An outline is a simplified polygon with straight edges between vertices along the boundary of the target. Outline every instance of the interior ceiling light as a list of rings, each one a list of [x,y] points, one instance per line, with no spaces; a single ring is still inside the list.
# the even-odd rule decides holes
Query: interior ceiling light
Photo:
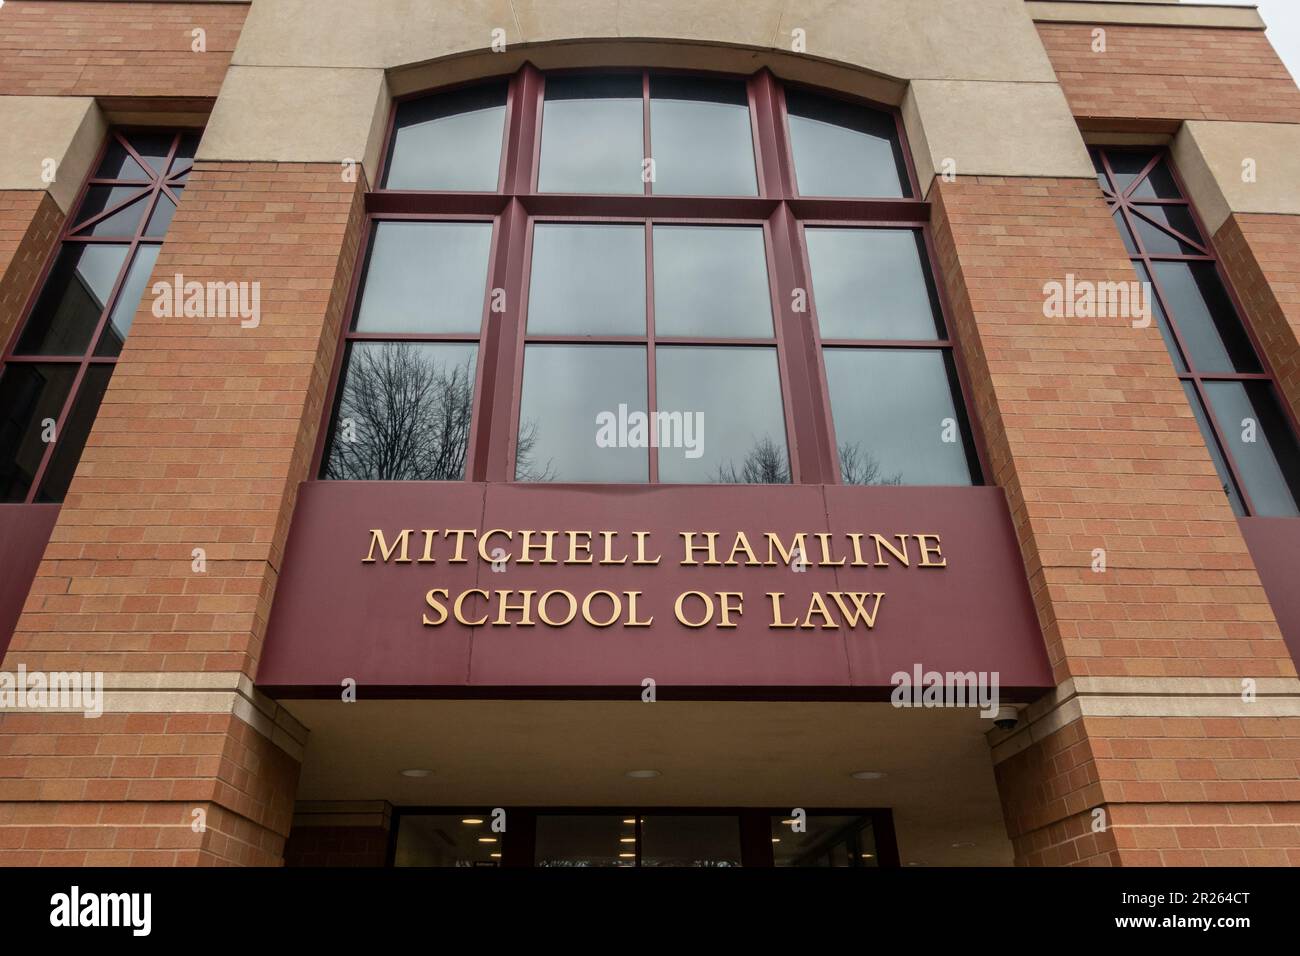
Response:
[[[631,770],[626,772],[625,776],[635,779],[648,779],[661,776],[661,771],[650,769],[640,769],[638,770]]]
[[[413,778],[421,778],[430,776],[433,772],[432,770],[415,768],[413,769],[406,769],[399,771],[402,776]]]
[[[886,776],[885,772],[864,770],[854,772],[849,775],[854,779],[859,780],[875,780],[883,778]]]

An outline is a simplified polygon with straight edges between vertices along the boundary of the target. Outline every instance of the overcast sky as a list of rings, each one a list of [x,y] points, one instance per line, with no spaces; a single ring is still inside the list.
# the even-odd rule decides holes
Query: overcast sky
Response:
[[[1258,7],[1261,15],[1268,27],[1267,34],[1273,46],[1277,50],[1293,77],[1300,77],[1300,0],[1216,0],[1216,2]]]

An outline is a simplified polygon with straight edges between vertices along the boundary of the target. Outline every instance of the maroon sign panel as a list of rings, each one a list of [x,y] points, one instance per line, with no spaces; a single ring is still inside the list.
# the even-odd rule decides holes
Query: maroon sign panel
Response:
[[[834,690],[849,696],[890,688],[898,671],[997,672],[1003,693],[1051,687],[1051,676],[1005,501],[1001,489],[825,486],[642,486],[433,483],[310,482],[303,485],[275,598],[258,684],[271,693],[337,693],[346,679],[391,693],[477,693],[491,688],[543,694],[549,689],[638,689],[649,678],[660,688]]]

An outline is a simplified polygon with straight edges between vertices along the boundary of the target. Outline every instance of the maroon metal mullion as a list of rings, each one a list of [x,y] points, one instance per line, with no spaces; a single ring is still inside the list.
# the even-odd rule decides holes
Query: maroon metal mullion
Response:
[[[1120,196],[1121,199],[1128,200],[1131,194],[1150,174],[1160,161],[1162,157],[1161,151],[1157,148],[1152,158],[1123,192]],[[1115,182],[1113,175],[1111,183]]]
[[[647,383],[647,405],[651,423],[656,422],[655,413],[658,409],[656,348],[655,333],[655,311],[653,249],[653,220],[645,220],[645,300]],[[658,440],[650,442],[648,475],[650,483],[659,483],[659,467]]]
[[[657,177],[657,167],[653,161],[650,122],[650,102],[649,73],[646,69],[642,74],[642,97],[643,119],[642,127],[643,139],[642,162],[643,188],[643,195],[648,196],[653,195],[653,177],[645,177],[646,165],[646,160],[650,160],[650,165]]]
[[[1134,213],[1148,223],[1158,229],[1169,234],[1193,247],[1201,249],[1205,255],[1209,255],[1205,243],[1196,241],[1170,226],[1160,223],[1143,213],[1139,203],[1127,203]]]

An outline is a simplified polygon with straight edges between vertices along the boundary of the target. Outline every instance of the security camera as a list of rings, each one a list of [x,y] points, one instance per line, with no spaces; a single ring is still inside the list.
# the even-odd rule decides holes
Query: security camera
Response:
[[[993,720],[994,726],[1002,730],[1011,730],[1018,724],[1018,710],[1013,706],[1007,705],[1003,705],[998,708],[997,713]]]

